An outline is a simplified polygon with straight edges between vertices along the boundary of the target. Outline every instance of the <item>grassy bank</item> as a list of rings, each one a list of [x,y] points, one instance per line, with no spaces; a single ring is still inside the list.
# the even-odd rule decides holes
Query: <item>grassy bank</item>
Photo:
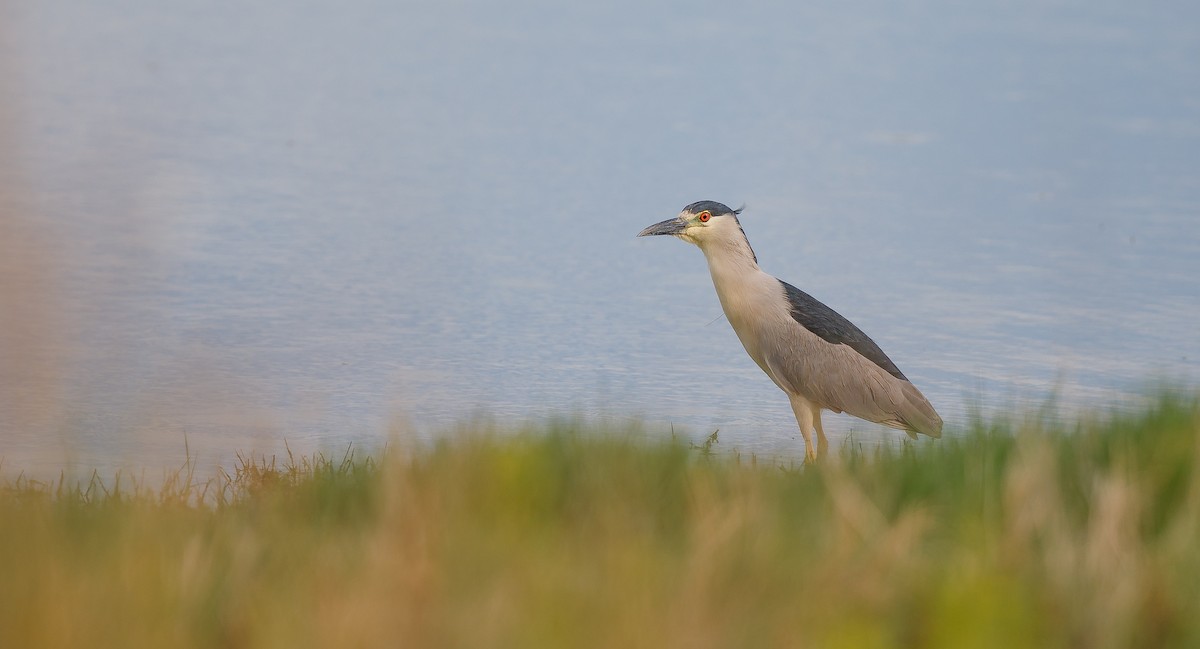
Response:
[[[981,426],[958,437],[881,449],[847,446],[815,468],[792,467],[625,434],[557,427],[508,435],[460,436],[419,452],[392,451],[377,458],[244,463],[223,478],[200,483],[184,474],[164,485],[5,485],[0,498],[0,647],[122,646],[685,647],[1051,647],[1200,646],[1200,409],[1195,398],[1166,397],[1141,414],[1068,425]]]

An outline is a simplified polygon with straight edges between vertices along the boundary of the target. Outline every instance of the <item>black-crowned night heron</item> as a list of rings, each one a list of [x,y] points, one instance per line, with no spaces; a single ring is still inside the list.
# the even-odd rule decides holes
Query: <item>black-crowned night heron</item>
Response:
[[[677,217],[646,227],[638,236],[671,235],[698,246],[705,255],[716,292],[725,315],[751,358],[788,396],[806,445],[806,460],[816,459],[811,432],[817,432],[820,453],[829,446],[819,418],[822,409],[845,413],[905,431],[915,439],[917,433],[940,438],[943,422],[926,398],[868,336],[841,315],[804,292],[760,270],[756,257],[736,216],[741,212],[714,201],[702,201],[686,206]]]

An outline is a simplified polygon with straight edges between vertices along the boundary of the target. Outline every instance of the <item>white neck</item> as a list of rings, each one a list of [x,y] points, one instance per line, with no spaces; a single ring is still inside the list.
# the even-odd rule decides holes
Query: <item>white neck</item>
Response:
[[[744,237],[740,236],[717,241],[705,241],[699,246],[705,255],[711,273],[715,283],[720,279],[731,280],[752,275],[759,270],[754,254],[749,244]]]
[[[774,318],[778,307],[778,297],[782,297],[782,290],[777,280],[760,270],[750,245],[743,236],[723,238],[720,242],[709,240],[700,246],[705,255],[717,295],[727,319],[748,353],[763,370],[770,374],[760,347],[759,325]]]

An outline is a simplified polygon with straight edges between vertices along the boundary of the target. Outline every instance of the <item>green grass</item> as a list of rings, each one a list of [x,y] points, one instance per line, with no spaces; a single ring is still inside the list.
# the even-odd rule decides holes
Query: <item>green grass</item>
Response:
[[[214,480],[200,481],[186,468],[163,485],[6,483],[0,492],[0,647],[356,647],[1167,647],[1200,645],[1200,400],[1168,395],[1141,413],[1070,424],[980,425],[938,441],[871,447],[848,445],[813,468],[750,458],[625,431],[606,432],[559,424],[522,432],[461,434],[417,451],[392,450],[372,458],[299,458],[280,463],[247,459]]]

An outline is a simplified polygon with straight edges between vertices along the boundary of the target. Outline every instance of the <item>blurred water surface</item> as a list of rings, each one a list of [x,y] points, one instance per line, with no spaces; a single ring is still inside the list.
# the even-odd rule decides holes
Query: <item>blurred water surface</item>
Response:
[[[1200,350],[1200,4],[1145,8],[1124,2],[860,2],[805,6],[782,2],[688,4],[488,2],[83,2],[0,3],[0,409],[2,471],[157,465],[181,458],[185,439],[201,461],[227,461],[234,451],[375,446],[393,429],[428,436],[480,415],[510,422],[569,414],[599,420],[637,417],[697,437],[719,427],[724,447],[764,453],[802,453],[787,401],[750,361],[721,315],[700,251],[677,241],[633,239],[638,230],[701,198],[748,205],[742,221],[764,268],[824,300],[872,335],[954,426],[972,413],[1040,405],[1053,393],[1066,408],[1089,410],[1125,403],[1158,378],[1194,386]],[[875,440],[897,435],[850,418],[830,418],[832,436]]]

